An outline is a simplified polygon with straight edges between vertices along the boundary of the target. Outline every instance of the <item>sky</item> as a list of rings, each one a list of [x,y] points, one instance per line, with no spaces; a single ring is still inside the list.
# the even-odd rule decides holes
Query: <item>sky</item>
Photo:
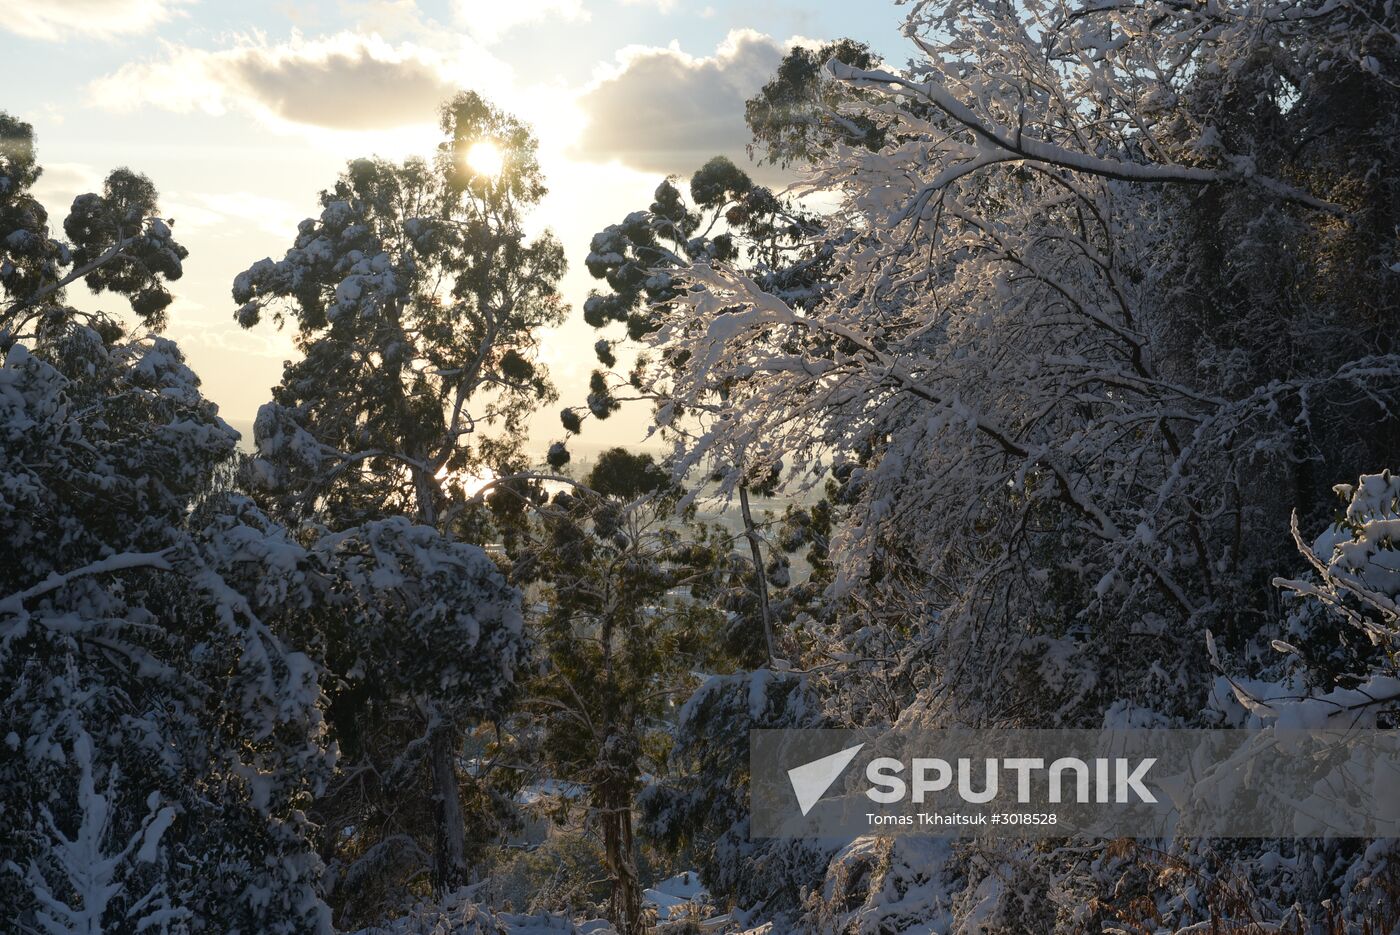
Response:
[[[711,156],[722,153],[748,166],[742,102],[767,82],[790,45],[851,36],[899,64],[907,57],[899,32],[902,10],[891,0],[154,0],[0,0],[0,108],[34,125],[44,174],[35,190],[58,231],[74,195],[98,189],[110,169],[125,165],[151,177],[161,194],[161,214],[174,219],[176,238],[190,250],[165,332],[179,343],[223,417],[245,434],[294,351],[290,336],[267,321],[248,332],[235,325],[230,289],[234,275],[262,257],[280,258],[291,244],[298,221],[317,212],[316,196],[352,157],[429,155],[437,141],[436,108],[458,88],[474,90],[535,126],[550,193],[530,222],[560,236],[570,263],[561,289],[571,308],[570,320],[544,337],[544,356],[560,391],[560,405],[583,402],[597,335],[582,320],[581,307],[593,282],[582,265],[592,234],[647,204],[658,182],[669,173],[687,177]],[[633,406],[587,432],[591,443],[638,444],[650,413]],[[533,449],[561,437],[556,406],[539,415],[530,429]],[[116,302],[70,295],[74,303],[117,310]],[[757,170],[763,182],[781,184],[770,170]]]

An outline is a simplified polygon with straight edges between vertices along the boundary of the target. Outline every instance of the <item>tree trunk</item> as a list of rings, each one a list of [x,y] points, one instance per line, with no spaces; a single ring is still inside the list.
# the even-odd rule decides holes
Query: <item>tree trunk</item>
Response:
[[[469,871],[466,854],[465,822],[455,768],[454,755],[453,732],[445,727],[438,727],[431,740],[429,757],[432,776],[436,826],[432,879],[434,891],[439,894],[451,892],[467,884]]]
[[[642,935],[645,929],[642,917],[642,892],[636,865],[631,812],[627,797],[606,788],[603,793],[602,823],[604,832],[605,854],[612,881],[610,908],[610,920],[620,935]]]
[[[752,516],[749,501],[747,484],[740,484],[739,489],[740,503],[746,538],[749,544],[755,569],[757,590],[769,664],[771,666],[777,658],[766,577],[766,571],[759,538]]]
[[[435,726],[429,745],[429,755],[436,823],[432,874],[433,890],[439,894],[450,892],[468,884],[469,876],[466,853],[465,817],[455,767],[455,733],[448,722]],[[437,515],[432,478],[424,471],[415,468],[414,475],[419,521],[428,526],[437,526]],[[414,452],[419,461],[426,459],[426,453]],[[430,723],[437,719],[431,708],[428,712]]]

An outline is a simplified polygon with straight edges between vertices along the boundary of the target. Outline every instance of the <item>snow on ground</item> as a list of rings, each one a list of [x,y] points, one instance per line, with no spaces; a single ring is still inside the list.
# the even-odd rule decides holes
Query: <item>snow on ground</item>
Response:
[[[515,798],[518,803],[526,805],[532,805],[543,799],[562,797],[572,799],[580,798],[584,791],[583,787],[577,784],[554,779],[542,779],[521,790]]]
[[[573,920],[558,914],[519,914],[492,911],[477,902],[477,887],[468,887],[438,903],[425,905],[386,925],[363,929],[355,935],[616,935],[613,926],[606,920]],[[710,897],[697,872],[685,871],[644,890],[643,904],[655,910],[657,922],[662,924],[684,920],[696,923],[703,932],[728,932],[738,927],[729,914],[715,914]],[[752,929],[752,935],[764,935],[765,929]]]
[[[689,915],[694,915],[696,910],[709,903],[709,895],[701,883],[698,874],[693,871],[685,871],[657,884],[654,888],[645,889],[643,893],[643,904],[656,908],[658,921],[663,922]]]
[[[702,932],[728,932],[738,928],[730,914],[716,914],[709,892],[703,885],[697,872],[692,870],[682,872],[643,891],[643,904],[655,909],[657,922],[664,927],[669,922],[678,922],[684,920],[696,924]]]
[[[607,920],[576,921],[562,915],[553,913],[531,914],[495,912],[475,902],[477,887],[467,887],[437,903],[424,904],[407,915],[382,926],[374,926],[359,931],[354,935],[616,935],[615,930]]]

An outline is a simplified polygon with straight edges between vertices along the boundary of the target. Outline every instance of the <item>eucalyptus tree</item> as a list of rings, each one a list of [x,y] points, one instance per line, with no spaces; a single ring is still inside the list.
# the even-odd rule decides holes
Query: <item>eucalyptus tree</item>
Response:
[[[49,235],[47,211],[30,190],[43,171],[36,160],[32,126],[0,112],[0,159],[5,162],[5,184],[0,189],[0,222],[8,232],[0,251],[0,285],[8,295],[3,327],[10,340],[61,306],[65,288],[81,281],[94,293],[110,292],[126,301],[143,325],[160,329],[172,297],[166,284],[181,277],[188,250],[173,239],[170,223],[158,215],[156,189],[149,178],[122,167],[108,174],[101,193],[87,193],[76,197],[64,222],[65,242]],[[87,317],[70,309],[61,318]]]
[[[34,931],[329,931],[329,913],[317,894],[321,868],[303,810],[329,772],[316,667],[294,644],[294,611],[311,605],[317,580],[305,572],[311,558],[250,503],[227,490],[237,436],[219,417],[174,343],[131,324],[159,326],[185,254],[157,213],[153,183],[125,169],[111,173],[102,192],[78,196],[64,226],[72,242],[53,237],[31,187],[39,176],[31,127],[0,112],[0,585],[0,897],[8,924]],[[129,305],[133,315],[84,312],[67,304],[67,289],[81,280]]]
[[[635,834],[636,800],[646,777],[664,774],[672,709],[693,685],[691,673],[722,661],[723,649],[713,638],[723,627],[722,605],[732,568],[724,535],[693,523],[693,509],[676,514],[683,491],[651,457],[616,448],[603,453],[583,483],[556,494],[536,511],[531,543],[515,567],[518,576],[537,582],[540,605],[531,630],[539,645],[542,671],[531,683],[527,706],[537,714],[536,741],[544,774],[582,789],[585,824],[599,831],[611,887],[609,916],[619,932],[631,935],[645,930]]]
[[[832,63],[829,74],[865,95],[838,104],[838,115],[862,114],[887,130],[878,153],[832,140],[811,181],[834,198],[829,286],[815,302],[791,303],[737,264],[714,260],[670,276],[674,298],[654,307],[637,394],[663,397],[696,424],[677,439],[676,464],[709,466],[731,491],[768,470],[797,485],[831,469],[849,476],[850,508],[830,540],[838,568],[829,597],[853,600],[868,613],[819,633],[809,661],[831,660],[831,709],[869,728],[886,723],[1006,725],[1203,724],[1220,717],[1205,632],[1226,652],[1257,653],[1282,626],[1268,577],[1299,561],[1286,546],[1289,510],[1317,523],[1329,483],[1395,462],[1400,369],[1394,345],[1400,281],[1391,231],[1400,217],[1393,12],[1379,6],[1250,2],[1205,7],[931,2],[911,4],[907,30],[921,53],[907,72]],[[1005,853],[966,866],[964,912],[994,865],[1010,867],[1041,907],[1055,901],[1061,854]],[[830,888],[835,927],[877,926],[889,907],[880,870],[860,900]],[[1014,928],[1022,892],[1008,891],[977,910],[980,918]],[[1187,925],[1206,910],[1161,898],[1156,907]],[[888,681],[866,677],[874,663],[905,689],[890,706],[877,697]],[[872,849],[866,870],[889,869],[893,851]],[[1091,892],[1113,892],[1113,879],[1100,878]]]
[[[825,66],[833,60],[862,70],[880,66],[880,58],[865,44],[845,37],[816,48],[796,45],[784,56],[775,75],[745,104],[745,119],[753,138],[748,152],[773,165],[804,167],[841,145],[880,150],[889,121],[878,114],[860,109],[845,110],[844,106],[860,99],[864,93],[834,78]]]
[[[1124,682],[1092,672],[1100,662],[1071,662],[1055,712],[1088,702],[1088,717],[1142,683],[1122,665],[1135,654],[1097,630],[1090,646],[1077,633],[1089,620],[1124,613],[1201,628],[1226,618],[1247,638],[1261,567],[1234,545],[1253,525],[1287,520],[1271,486],[1306,465],[1382,459],[1396,431],[1384,408],[1396,390],[1394,360],[1370,320],[1394,313],[1394,271],[1356,224],[1396,205],[1385,150],[1375,142],[1395,121],[1355,139],[1357,167],[1319,194],[1285,180],[1342,171],[1346,158],[1287,147],[1268,137],[1240,142],[1258,155],[1245,160],[1208,121],[1229,117],[1228,83],[1172,57],[1182,48],[1157,32],[1121,42],[1104,60],[1083,57],[1098,35],[1086,20],[1116,21],[1122,11],[1066,16],[1052,35],[1034,35],[1015,11],[987,8],[954,23],[961,6],[921,4],[911,20],[929,58],[912,76],[833,65],[833,73],[862,89],[887,91],[898,130],[880,154],[847,148],[820,169],[854,235],[836,251],[834,287],[816,306],[797,306],[722,263],[695,267],[681,278],[700,288],[684,293],[655,334],[653,354],[686,366],[656,369],[642,389],[660,386],[702,422],[682,454],[691,462],[733,463],[736,446],[749,462],[801,480],[815,467],[844,462],[859,472],[857,515],[836,544],[845,561],[843,586],[875,581],[908,585],[907,598],[941,606],[937,640],[956,638],[972,655],[944,672],[965,681],[969,698],[1028,685],[987,679],[1021,654],[972,636],[994,620],[1047,628],[1013,638],[1033,658],[1051,644],[1113,654]],[[1275,92],[1270,129],[1307,140],[1321,118],[1309,95],[1329,96],[1334,81],[1357,81],[1378,96],[1388,92],[1363,69],[1314,78],[1290,107],[1279,65],[1260,65],[1253,36],[1229,13],[1184,19],[1230,62],[1233,81],[1261,83]],[[1277,23],[1278,38],[1297,60],[1341,62],[1369,41],[1366,26],[1322,40]],[[1199,256],[1197,213],[1212,204],[1226,267],[1200,260],[1182,277],[1182,254]],[[1046,577],[1043,590],[1010,584],[1072,553],[1075,571]],[[1334,429],[1369,414],[1380,424],[1366,439]],[[1142,74],[1155,69],[1177,89],[1169,107]],[[1079,116],[1080,99],[1094,100],[1115,120],[1096,124]],[[1372,254],[1343,274],[1333,258],[1354,250]],[[1316,501],[1316,479],[1297,492],[1303,510]],[[1251,129],[1243,117],[1228,124],[1231,134]]]
[[[526,237],[525,217],[546,192],[529,129],[468,92],[443,105],[441,121],[445,139],[432,159],[354,161],[321,199],[321,215],[303,222],[283,260],[263,259],[238,276],[233,289],[239,323],[251,328],[266,314],[293,325],[302,359],[290,363],[255,425],[255,474],[278,515],[337,532],[399,515],[430,532],[400,531],[408,560],[390,562],[403,576],[397,589],[404,613],[429,614],[440,628],[430,655],[415,636],[388,626],[369,639],[350,619],[328,636],[326,652],[338,679],[332,690],[332,729],[366,757],[363,769],[346,773],[358,784],[369,774],[383,836],[418,831],[394,827],[391,816],[406,812],[404,794],[428,774],[433,805],[433,883],[438,890],[454,888],[468,879],[468,857],[456,754],[464,726],[503,711],[523,655],[517,595],[502,609],[503,594],[466,588],[433,596],[434,575],[485,559],[453,536],[469,507],[467,481],[519,467],[523,424],[536,405],[555,396],[539,357],[540,328],[559,323],[566,310],[555,289],[565,262],[553,236]],[[372,723],[418,724],[395,744],[387,764],[369,754],[386,739],[360,736]],[[501,156],[499,172],[480,171],[482,146]],[[360,854],[375,841],[350,836]],[[423,670],[411,683],[395,673]]]
[[[633,212],[593,237],[586,267],[605,287],[593,291],[584,306],[584,320],[603,335],[594,347],[602,367],[592,373],[586,405],[566,407],[560,417],[569,434],[581,432],[586,418],[606,419],[627,400],[649,400],[655,409],[655,429],[664,437],[685,435],[694,428],[689,409],[671,398],[664,383],[654,382],[643,389],[641,380],[655,362],[654,373],[685,364],[684,355],[672,362],[665,352],[657,362],[643,354],[626,377],[614,371],[620,345],[644,346],[658,328],[662,317],[688,288],[677,274],[692,262],[741,263],[762,285],[800,306],[821,295],[832,250],[826,245],[811,245],[821,225],[817,216],[794,199],[781,197],[753,180],[727,157],[718,156],[706,163],[689,179],[690,202],[670,177],[659,184],[649,209]],[[787,584],[787,557],[776,552],[764,557],[764,542],[750,508],[750,490],[771,491],[771,473],[755,471],[737,488],[753,574],[754,609],[770,661],[779,657],[775,600],[769,589]]]

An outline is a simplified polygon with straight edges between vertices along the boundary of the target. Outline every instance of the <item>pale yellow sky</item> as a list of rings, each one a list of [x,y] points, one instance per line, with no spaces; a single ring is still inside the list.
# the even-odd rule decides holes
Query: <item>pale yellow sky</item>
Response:
[[[262,125],[255,116],[253,147],[239,146],[246,162],[224,169],[203,192],[181,178],[173,187],[152,172],[162,192],[162,211],[174,218],[177,239],[191,251],[181,280],[171,285],[176,297],[166,334],[177,341],[225,418],[246,434],[258,407],[269,399],[269,388],[280,380],[283,361],[296,354],[289,336],[266,321],[251,331],[240,330],[232,320],[233,303],[228,296],[233,276],[264,255],[279,258],[290,245],[300,218],[316,212],[316,191],[331,184],[347,160],[370,152],[392,158],[431,153],[440,137],[436,127],[426,121],[387,129],[345,132],[270,120]],[[583,322],[579,310],[594,283],[582,263],[591,235],[631,211],[647,206],[662,174],[621,164],[579,160],[570,154],[587,122],[573,95],[551,88],[519,90],[500,80],[484,91],[498,104],[533,124],[540,141],[540,159],[550,191],[529,221],[533,233],[550,228],[566,246],[569,268],[560,286],[572,313],[564,325],[545,334],[543,357],[560,391],[560,403],[536,414],[531,431],[532,448],[541,449],[563,435],[557,415],[562,404],[583,404],[588,377],[597,362],[591,347],[600,336]],[[103,170],[84,162],[49,161],[42,119],[36,122],[46,174],[37,191],[59,223],[74,195],[100,187]],[[645,407],[631,406],[588,433],[588,440],[630,444],[642,440],[649,414]],[[200,146],[183,144],[169,155],[197,179],[201,161],[217,169],[223,154],[201,152]],[[72,298],[82,305],[105,305],[75,287]],[[152,154],[136,151],[128,162],[144,171]],[[237,191],[219,191],[218,181],[237,179]],[[223,120],[249,121],[237,113],[217,115]],[[293,164],[282,163],[290,151],[297,153]]]

